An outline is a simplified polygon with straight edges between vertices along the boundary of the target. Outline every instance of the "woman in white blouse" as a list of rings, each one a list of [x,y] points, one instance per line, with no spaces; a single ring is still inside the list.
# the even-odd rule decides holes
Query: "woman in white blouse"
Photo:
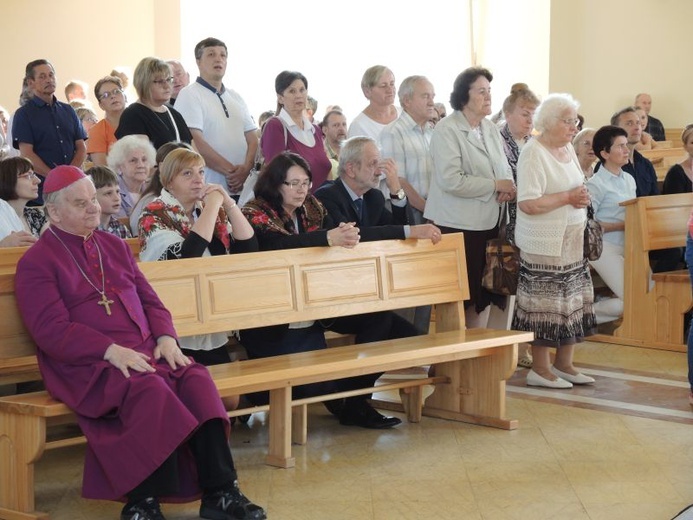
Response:
[[[32,163],[24,157],[11,157],[0,161],[0,247],[18,247],[29,246],[36,242],[40,235],[47,225],[47,221],[42,209],[37,207],[27,207],[28,202],[38,198],[40,179],[34,172]]]
[[[633,176],[621,169],[629,162],[630,150],[628,149],[627,132],[621,128],[609,125],[598,129],[593,138],[593,148],[601,165],[587,183],[596,220],[600,223],[604,232],[603,252],[600,258],[591,264],[615,296],[603,299],[595,303],[594,308],[598,324],[615,320],[622,316],[624,303],[624,268],[625,208],[619,203],[636,197],[636,184]]]
[[[583,250],[586,209],[590,202],[589,194],[584,184],[584,176],[571,143],[577,132],[577,102],[569,94],[551,94],[538,107],[535,117],[535,128],[540,134],[525,145],[520,155],[517,167],[518,190],[515,241],[521,252],[521,263],[512,329],[535,332],[535,340],[532,344],[533,368],[527,373],[527,385],[553,388],[570,388],[575,384],[593,384],[594,379],[579,372],[573,365],[574,345],[594,332],[593,289],[587,261]],[[551,365],[550,348],[556,348],[555,362]]]

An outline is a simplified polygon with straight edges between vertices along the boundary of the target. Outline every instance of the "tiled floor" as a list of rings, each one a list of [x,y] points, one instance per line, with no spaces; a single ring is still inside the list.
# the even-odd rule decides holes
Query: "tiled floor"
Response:
[[[456,520],[554,519],[667,520],[693,501],[693,414],[687,403],[685,354],[664,352],[588,342],[577,350],[578,363],[592,371],[598,383],[592,388],[526,394],[520,371],[509,388],[508,417],[520,419],[520,429],[511,432],[427,418],[418,424],[405,424],[391,431],[369,431],[341,426],[319,405],[311,409],[308,446],[294,446],[297,466],[285,471],[263,465],[267,433],[263,415],[254,416],[249,425],[237,427],[232,436],[232,446],[245,493],[265,507],[271,520],[431,519]],[[49,451],[37,466],[37,509],[50,512],[53,520],[119,518],[119,504],[79,499],[83,447]],[[163,507],[168,519],[196,519],[198,503]]]

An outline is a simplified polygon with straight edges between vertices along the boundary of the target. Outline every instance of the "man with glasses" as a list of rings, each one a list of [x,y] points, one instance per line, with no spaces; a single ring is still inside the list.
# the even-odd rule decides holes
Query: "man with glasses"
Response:
[[[38,59],[27,64],[25,71],[25,80],[29,89],[33,95],[29,101],[15,112],[12,129],[14,148],[19,149],[20,155],[31,160],[35,172],[43,178],[53,168],[59,165],[71,165],[81,167],[86,157],[86,134],[79,119],[74,110],[69,104],[58,101],[55,95],[57,81],[54,67],[46,59]],[[41,185],[38,198],[34,204],[43,205]]]
[[[89,138],[87,142],[87,152],[93,164],[99,166],[105,166],[107,162],[107,154],[111,147],[117,140],[115,132],[119,125],[121,115],[126,107],[126,101],[121,80],[115,76],[105,76],[96,83],[94,90],[99,106],[105,113],[105,117],[95,124],[89,131]]]
[[[196,146],[206,163],[205,178],[206,182],[222,185],[237,200],[240,193],[254,163],[258,145],[257,128],[244,101],[239,94],[223,85],[223,79],[226,72],[228,52],[225,43],[215,38],[206,38],[195,46],[195,56],[200,74],[195,82],[181,90],[176,101],[176,108],[183,116],[192,133]]]
[[[651,162],[635,149],[635,145],[640,142],[643,129],[641,125],[640,119],[634,107],[627,107],[613,114],[611,120],[611,124],[615,126],[619,126],[627,132],[628,147],[630,151],[630,158],[628,163],[622,169],[632,175],[636,182],[636,197],[655,195],[659,194],[656,172]]]
[[[185,69],[180,61],[173,59],[167,61],[171,69],[172,75],[174,80],[173,85],[173,92],[169,104],[174,107],[178,95],[183,88],[189,85],[190,81],[190,75]]]

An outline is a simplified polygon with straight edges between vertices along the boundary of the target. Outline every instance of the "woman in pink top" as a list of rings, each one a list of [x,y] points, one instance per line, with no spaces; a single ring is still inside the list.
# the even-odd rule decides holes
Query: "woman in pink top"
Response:
[[[298,154],[309,164],[312,174],[312,185],[311,192],[315,192],[326,180],[332,167],[331,163],[327,156],[323,143],[324,137],[321,129],[310,121],[304,113],[306,107],[308,82],[305,76],[299,72],[291,71],[283,71],[275,78],[275,89],[277,96],[277,115],[268,120],[263,131],[260,144],[265,163],[268,163],[281,152],[290,151]]]

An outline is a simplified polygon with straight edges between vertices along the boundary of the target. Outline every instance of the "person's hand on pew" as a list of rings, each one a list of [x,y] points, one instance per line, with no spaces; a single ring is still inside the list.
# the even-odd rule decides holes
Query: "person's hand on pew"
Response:
[[[347,223],[341,222],[338,227],[332,229],[327,232],[328,246],[339,246],[347,248],[354,248],[359,242],[360,238],[359,229],[354,222]]]
[[[410,238],[425,239],[430,239],[433,244],[437,244],[441,239],[442,234],[439,228],[432,224],[422,224],[418,225],[414,225],[410,227]]]
[[[0,247],[25,247],[33,245],[37,240],[34,236],[29,233],[25,231],[21,231],[17,232],[13,231],[3,239],[0,242]]]

